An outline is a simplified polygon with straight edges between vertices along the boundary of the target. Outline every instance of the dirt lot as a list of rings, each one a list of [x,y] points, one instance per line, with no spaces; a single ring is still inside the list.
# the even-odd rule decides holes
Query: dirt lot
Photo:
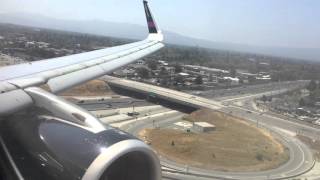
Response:
[[[150,143],[153,148],[157,150],[160,155],[167,158],[183,164],[187,164],[191,166],[209,169],[228,171],[255,171],[271,169],[277,167],[286,162],[289,158],[289,153],[287,148],[280,143],[268,133],[255,127],[255,126],[237,118],[226,115],[222,113],[208,110],[200,110],[184,118],[185,120],[194,121],[204,121],[216,125],[216,131],[209,133],[191,133],[170,129],[148,129],[142,130],[139,134],[140,138]]]
[[[64,96],[97,96],[112,95],[114,94],[109,87],[104,81],[98,80],[93,80],[87,83],[76,87],[61,94],[59,95]]]

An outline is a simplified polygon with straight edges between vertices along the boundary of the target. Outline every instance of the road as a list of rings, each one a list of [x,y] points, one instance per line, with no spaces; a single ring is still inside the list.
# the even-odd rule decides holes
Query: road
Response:
[[[77,105],[81,106],[81,107],[90,111],[97,110],[111,109],[115,109],[129,107],[133,107],[150,106],[154,104],[148,102],[144,100],[140,100],[128,97],[124,97],[122,98],[102,98],[97,99],[85,100],[86,101],[83,100],[77,103]]]
[[[282,90],[286,88],[291,89],[302,86],[303,86],[310,81],[296,81],[292,82],[288,81],[289,82],[277,82],[265,84],[252,85],[246,86],[242,86],[233,88],[225,89],[210,90],[201,92],[197,91],[189,91],[188,93],[196,95],[199,95],[206,98],[218,100],[221,100],[225,98],[229,98],[233,96],[242,96],[246,95],[264,93],[270,91],[268,92],[273,92],[277,93],[277,91]]]
[[[309,148],[289,134],[275,128],[276,129],[272,129],[272,133],[288,147],[290,151],[290,160],[285,164],[278,168],[272,170],[257,172],[247,172],[243,173],[233,172],[226,172],[206,170],[197,168],[189,167],[186,175],[186,166],[171,161],[160,156],[161,162],[164,168],[163,172],[165,176],[170,178],[187,179],[191,179],[195,180],[201,177],[204,179],[213,179],[217,178],[234,179],[246,179],[250,180],[261,179],[279,179],[285,177],[292,177],[305,172],[309,170],[313,166],[314,162],[313,158],[312,153]],[[142,121],[135,122],[129,125],[126,125],[123,129],[137,136],[139,131],[145,128],[160,127],[164,128],[168,126],[172,125],[172,123],[180,121],[183,114],[176,113],[169,116],[153,118]]]
[[[312,155],[310,151],[306,146],[289,134],[276,127],[272,127],[273,134],[279,138],[290,150],[290,161],[278,168],[273,170],[267,171],[247,173],[238,173],[226,172],[212,171],[189,167],[188,168],[188,172],[186,175],[186,166],[184,165],[177,164],[167,159],[161,157],[161,162],[163,166],[163,172],[164,176],[169,178],[188,179],[199,179],[200,176],[202,180],[203,179],[218,179],[222,178],[231,179],[275,179],[284,177],[293,176],[301,173],[307,170],[311,167],[313,163],[313,159]],[[116,122],[113,124],[118,124],[118,127],[131,133],[135,135],[142,129],[150,127],[166,127],[171,125],[175,122],[180,121],[185,114],[180,112],[174,111],[160,111],[157,108],[157,112],[153,113],[149,111],[148,113],[150,117],[140,114],[136,119],[132,119],[127,122],[121,122],[120,124]],[[260,126],[265,125],[261,121]],[[260,113],[255,115],[260,117]],[[127,108],[131,106],[127,104]],[[224,110],[228,111],[231,109],[226,109]],[[246,112],[244,115],[250,114]],[[252,115],[256,114],[254,112],[253,111]],[[226,108],[232,108],[231,106]],[[241,109],[240,112],[244,112]],[[92,102],[88,104],[92,104]]]
[[[173,90],[166,88],[161,87],[134,81],[108,76],[104,76],[103,80],[105,80],[109,85],[110,86],[121,88],[131,91],[140,93],[166,100],[170,102],[178,103],[183,105],[192,107],[197,108],[208,108],[217,110],[217,109],[221,108],[221,104],[215,101],[210,100],[202,97],[196,96],[182,92]]]
[[[227,96],[213,96],[211,100],[209,99],[167,89],[126,80],[122,82],[121,86],[135,87],[134,91],[138,90],[144,92],[154,92],[162,96],[168,96],[173,99],[183,101],[183,103],[190,103],[231,114],[254,122],[258,126],[269,130],[286,144],[290,150],[290,160],[282,166],[274,170],[248,173],[239,173],[211,171],[207,171],[202,169],[191,168],[187,168],[188,173],[186,175],[186,167],[162,158],[161,159],[164,166],[163,172],[165,177],[180,179],[280,179],[285,177],[296,176],[308,171],[309,169],[313,167],[314,161],[312,154],[309,148],[298,140],[293,136],[297,133],[314,138],[320,137],[320,132],[319,128],[311,127],[307,125],[285,119],[269,113],[262,113],[254,107],[252,100],[265,94],[269,95],[272,94],[281,93],[298,87],[306,82],[293,83],[295,82],[287,82],[282,85],[280,84],[278,89],[273,89],[268,86],[263,90],[260,88],[252,88],[239,92],[238,89],[234,90],[228,90],[231,92],[224,94]],[[134,134],[146,127],[154,126],[153,122],[156,121],[159,125],[164,126],[180,118],[181,114],[177,113],[170,115],[158,116],[154,118],[146,118],[140,121],[131,121],[134,123],[129,123],[124,126],[126,130]]]

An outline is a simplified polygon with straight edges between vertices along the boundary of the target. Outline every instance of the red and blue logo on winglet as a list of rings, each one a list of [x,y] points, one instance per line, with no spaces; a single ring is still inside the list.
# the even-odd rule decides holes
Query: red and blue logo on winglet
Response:
[[[153,19],[152,15],[148,6],[148,2],[145,0],[143,1],[146,15],[148,25],[149,33],[158,33],[157,27]]]

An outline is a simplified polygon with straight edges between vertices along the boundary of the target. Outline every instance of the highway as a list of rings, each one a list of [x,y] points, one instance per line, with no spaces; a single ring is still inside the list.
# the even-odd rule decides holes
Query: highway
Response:
[[[294,89],[298,87],[304,86],[305,84],[309,82],[310,81],[296,81],[292,82],[277,82],[265,84],[251,85],[247,86],[243,86],[226,89],[222,89],[203,91],[202,92],[196,91],[187,91],[188,93],[196,95],[198,94],[199,95],[206,98],[218,100],[218,101],[226,99],[231,99],[233,95],[235,97],[249,95],[255,94],[255,95],[267,92],[274,92],[275,95],[276,94],[285,89]]]
[[[191,104],[200,108],[204,107],[224,112],[253,122],[261,128],[266,128],[271,132],[290,149],[290,159],[287,163],[280,167],[269,171],[242,173],[211,171],[189,167],[177,164],[166,159],[161,158],[164,177],[170,179],[280,179],[298,176],[307,172],[315,165],[315,162],[311,150],[305,145],[294,137],[298,133],[313,138],[320,138],[320,129],[279,117],[267,112],[261,113],[261,111],[254,106],[253,101],[255,98],[260,97],[265,94],[267,95],[284,92],[301,86],[304,82],[287,82],[280,88],[276,90],[268,88],[263,91],[259,88],[252,88],[259,90],[254,92],[248,91],[228,90],[232,93],[226,93],[226,96],[218,96],[211,97],[207,94],[206,98],[159,87],[131,81],[111,78],[107,77],[107,82],[116,83],[132,90],[147,93],[151,92],[162,98],[164,97],[168,100],[187,104]],[[165,126],[182,118],[183,114],[178,112],[171,113],[148,117],[144,117],[131,120],[126,122],[116,123],[118,127],[131,133],[136,134],[140,130],[144,128],[154,126],[154,121],[159,126]]]
[[[93,110],[116,109],[130,106],[132,107],[149,106],[154,105],[144,100],[140,100],[128,97],[122,97],[120,98],[101,98],[97,99],[81,100],[76,104],[90,111]]]
[[[104,76],[103,79],[104,80],[111,86],[113,86],[123,88],[127,90],[132,90],[130,91],[141,93],[162,99],[176,103],[177,103],[197,108],[208,108],[216,110],[221,108],[222,107],[220,103],[215,101],[210,100],[206,98],[204,98],[197,96],[192,95],[178,91],[173,90],[156,86],[138,82],[133,81],[114,77],[108,76]]]
[[[284,177],[293,177],[305,172],[309,170],[313,167],[314,163],[312,152],[304,144],[297,140],[292,136],[279,129],[272,129],[272,133],[289,148],[290,152],[290,160],[286,163],[278,168],[272,170],[257,172],[247,172],[243,173],[233,172],[226,172],[206,170],[197,168],[189,167],[186,174],[186,165],[181,165],[159,156],[161,158],[161,162],[164,168],[164,175],[170,178],[177,178],[177,176],[183,179],[192,179],[194,180],[200,177],[207,179],[223,178],[228,179],[253,179],[251,180],[260,179],[280,179]],[[144,121],[140,121],[129,124],[121,128],[124,130],[137,136],[139,131],[145,128],[151,128],[155,126],[157,127],[164,128],[171,125],[176,122],[180,121],[183,114],[176,113],[169,116],[153,118],[148,119]],[[154,125],[154,121],[156,122]]]

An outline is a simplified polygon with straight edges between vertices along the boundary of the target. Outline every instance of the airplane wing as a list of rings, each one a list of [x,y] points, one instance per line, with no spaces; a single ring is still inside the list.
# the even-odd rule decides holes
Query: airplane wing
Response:
[[[5,167],[11,165],[17,179],[22,180],[24,175],[32,177],[36,176],[40,173],[51,179],[68,179],[97,180],[101,179],[118,180],[161,180],[161,169],[159,159],[151,148],[133,136],[119,130],[103,124],[92,114],[78,106],[69,102],[55,94],[106,74],[156,51],[163,47],[163,36],[156,24],[146,1],[143,1],[149,29],[149,36],[145,40],[130,44],[69,56],[45,60],[0,68],[0,115],[1,119],[0,134],[0,158],[6,162]],[[7,117],[6,116],[30,106],[35,106],[48,111],[50,115],[41,116],[36,112],[32,111],[31,113]],[[47,85],[51,91],[44,90],[37,86]],[[3,164],[0,160],[0,172]],[[22,153],[24,158],[19,157]],[[0,180],[3,175],[0,173]],[[26,166],[30,166],[26,171]]]
[[[61,92],[88,81],[104,75],[130,63],[131,63],[164,47],[163,40],[163,36],[156,24],[146,1],[144,1],[144,5],[149,31],[149,36],[145,40],[129,44],[95,51],[79,54],[45,60],[10,66],[0,68],[0,98],[1,102],[0,109],[0,116],[10,114],[20,110],[34,103],[32,98],[27,91],[28,88],[44,85],[48,85],[48,86],[53,94]]]

